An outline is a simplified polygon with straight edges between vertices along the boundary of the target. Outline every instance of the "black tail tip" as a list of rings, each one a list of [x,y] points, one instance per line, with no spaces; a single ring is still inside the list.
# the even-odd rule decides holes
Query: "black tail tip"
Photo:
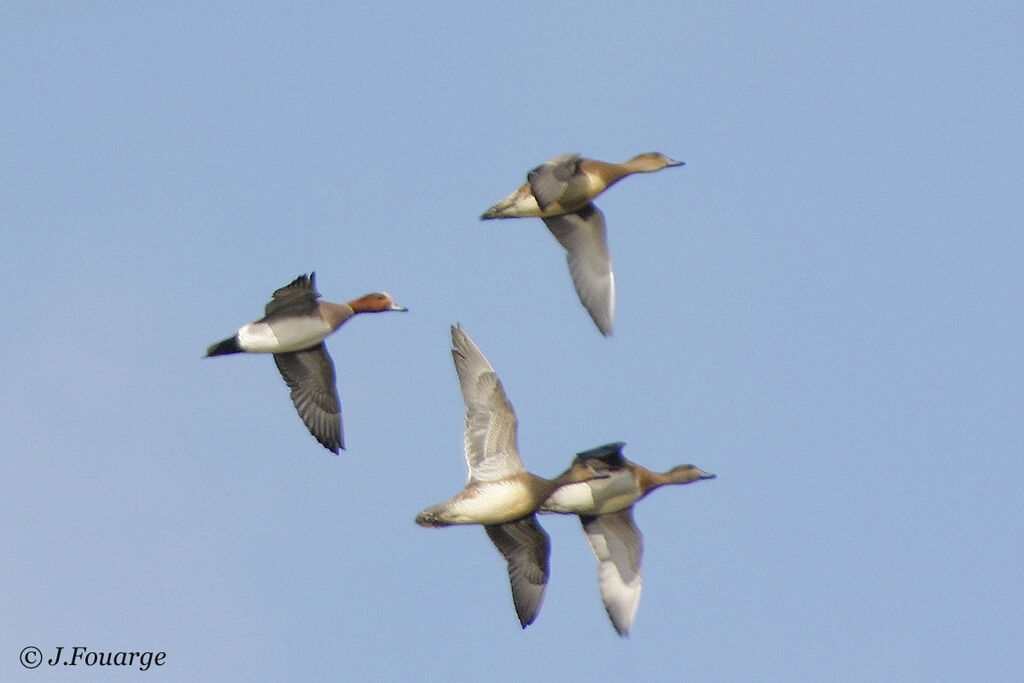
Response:
[[[230,354],[243,352],[238,343],[238,336],[233,336],[210,346],[207,350],[206,357]]]

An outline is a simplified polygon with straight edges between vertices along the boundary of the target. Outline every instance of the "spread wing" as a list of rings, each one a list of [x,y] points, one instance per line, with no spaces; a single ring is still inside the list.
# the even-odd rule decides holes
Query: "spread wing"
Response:
[[[265,306],[265,316],[263,320],[281,316],[308,315],[316,308],[316,300],[321,296],[316,288],[315,273],[308,275],[301,275],[287,285],[275,291],[270,302]]]
[[[622,636],[627,635],[632,624],[639,604],[642,586],[642,574],[641,561],[643,540],[642,534],[634,522],[631,507],[619,512],[595,516],[580,516],[582,526],[598,562],[599,589],[608,615],[616,631]]]
[[[580,155],[575,153],[563,155],[550,159],[528,173],[527,178],[531,191],[542,210],[560,199],[568,186],[569,180],[577,172],[581,159]]]
[[[485,525],[485,531],[506,560],[514,605],[523,629],[534,621],[541,606],[549,572],[550,543],[548,535],[538,524],[533,514],[518,520],[500,525]]]
[[[457,325],[451,328],[453,344],[452,354],[466,407],[464,446],[470,481],[494,481],[525,471],[517,446],[517,418],[494,370],[477,346],[461,327]]]
[[[614,315],[614,278],[606,236],[604,214],[592,204],[574,213],[542,218],[544,222],[558,241],[567,251],[567,260],[571,277],[580,300],[601,332],[606,336],[611,335]]]
[[[310,432],[324,447],[336,453],[344,447],[339,399],[337,394],[334,365],[322,342],[314,347],[297,352],[274,354],[274,360],[283,378],[291,390],[291,398],[299,415]]]

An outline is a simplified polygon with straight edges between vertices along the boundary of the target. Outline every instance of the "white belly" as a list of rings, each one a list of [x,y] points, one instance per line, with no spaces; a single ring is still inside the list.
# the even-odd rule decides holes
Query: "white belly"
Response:
[[[249,323],[238,330],[239,345],[245,352],[268,353],[287,353],[310,348],[320,343],[331,331],[330,326],[320,318],[307,317],[284,321],[275,321],[272,325],[265,322]]]
[[[500,524],[520,518],[533,511],[535,502],[522,485],[518,482],[493,482],[474,486],[452,499],[449,511],[454,524]]]
[[[577,483],[560,487],[543,504],[542,511],[575,514],[585,514],[594,509],[595,505],[592,489],[585,483]]]
[[[545,511],[576,514],[595,515],[621,511],[635,503],[640,497],[641,493],[634,477],[624,472],[605,479],[597,479],[586,482],[564,486],[555,491],[547,500],[541,508]]]

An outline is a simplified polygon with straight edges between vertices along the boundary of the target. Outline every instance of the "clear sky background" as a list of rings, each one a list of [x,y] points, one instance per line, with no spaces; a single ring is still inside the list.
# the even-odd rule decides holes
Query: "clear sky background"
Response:
[[[0,26],[0,203],[3,318],[0,680],[90,680],[120,677],[110,670],[22,670],[17,657],[24,646],[167,651],[166,666],[137,676],[163,680],[386,680],[1019,681],[1024,672],[1024,277],[1024,87],[1024,20],[1019,3],[666,3],[572,2],[399,4],[7,3]],[[463,487],[463,407],[448,349],[451,323],[461,322],[495,365],[520,419],[519,444],[527,467],[548,477],[563,470],[575,452],[622,439],[629,457],[656,470],[691,461],[719,478],[656,492],[636,509],[646,540],[644,593],[632,636],[617,638],[598,598],[595,563],[576,518],[544,516],[553,547],[549,593],[536,623],[522,632],[513,611],[503,562],[480,528],[419,529],[413,515]],[[386,289],[411,312],[355,318],[327,341],[337,366],[348,450],[335,458],[305,432],[270,357],[201,358],[206,347],[260,315],[272,290],[313,269],[328,301]],[[567,151],[616,162],[653,149],[685,161],[687,166],[625,180],[598,200],[607,218],[619,292],[615,335],[602,339],[575,297],[560,248],[538,219],[480,223],[479,213],[519,185],[532,166]]]

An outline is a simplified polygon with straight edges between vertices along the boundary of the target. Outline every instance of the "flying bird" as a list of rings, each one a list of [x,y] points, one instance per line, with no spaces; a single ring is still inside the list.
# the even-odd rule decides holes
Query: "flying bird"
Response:
[[[607,242],[604,214],[591,201],[624,177],[637,173],[648,173],[683,164],[655,151],[639,155],[619,164],[583,158],[578,154],[566,154],[550,159],[528,173],[526,183],[483,213],[481,219],[524,217],[540,217],[557,240],[567,251],[566,256],[571,277],[580,300],[603,335],[608,336],[612,333],[615,304],[614,277]]]
[[[684,484],[717,477],[690,464],[677,466],[664,473],[654,472],[628,460],[622,455],[623,441],[606,445],[578,454],[571,467],[587,466],[607,476],[566,486],[555,491],[541,506],[540,511],[579,515],[585,534],[598,561],[598,577],[600,593],[612,625],[620,636],[627,636],[638,608],[642,587],[642,569],[641,564],[643,537],[633,518],[633,505],[656,488],[669,484]]]
[[[451,328],[453,348],[452,354],[466,408],[464,443],[464,452],[469,474],[465,488],[451,499],[423,510],[416,517],[416,523],[427,528],[461,524],[482,524],[491,540],[506,560],[514,605],[522,628],[534,621],[540,608],[548,578],[550,546],[549,537],[537,522],[534,512],[560,486],[604,475],[596,472],[585,462],[574,463],[565,473],[550,481],[525,470],[517,445],[517,418],[495,371],[478,347],[460,325]]]
[[[300,417],[310,432],[325,448],[337,454],[344,446],[341,416],[334,367],[323,340],[356,313],[408,310],[395,303],[389,294],[382,292],[371,293],[345,303],[322,302],[315,283],[315,273],[299,276],[289,284],[275,291],[265,309],[264,317],[241,327],[235,335],[210,346],[207,350],[206,357],[238,353],[271,353],[281,374],[291,391],[291,398]]]

